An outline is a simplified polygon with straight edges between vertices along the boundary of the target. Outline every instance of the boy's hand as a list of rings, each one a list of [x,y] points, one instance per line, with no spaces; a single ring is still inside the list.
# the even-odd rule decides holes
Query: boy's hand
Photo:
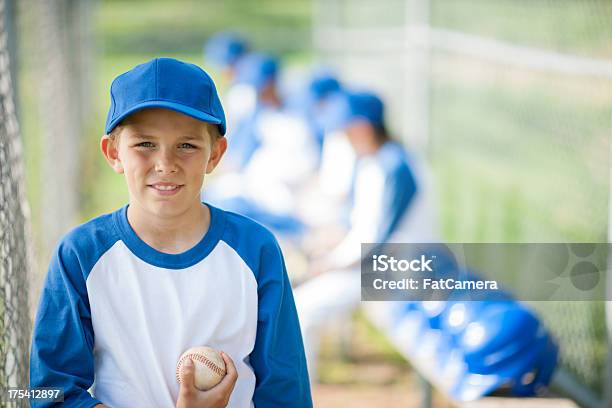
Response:
[[[195,369],[192,360],[188,359],[183,366],[181,377],[181,384],[176,408],[221,408],[226,407],[228,403],[238,377],[237,371],[231,358],[225,353],[221,351],[221,355],[224,360],[226,367],[226,374],[219,384],[207,391],[202,391],[197,389],[194,384],[194,373]]]

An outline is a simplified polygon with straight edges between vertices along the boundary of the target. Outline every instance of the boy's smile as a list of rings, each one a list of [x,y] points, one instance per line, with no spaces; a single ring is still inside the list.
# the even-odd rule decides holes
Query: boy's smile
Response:
[[[161,195],[173,195],[177,193],[179,189],[183,186],[182,184],[178,184],[161,182],[162,183],[157,183],[147,186],[153,188],[158,191]]]

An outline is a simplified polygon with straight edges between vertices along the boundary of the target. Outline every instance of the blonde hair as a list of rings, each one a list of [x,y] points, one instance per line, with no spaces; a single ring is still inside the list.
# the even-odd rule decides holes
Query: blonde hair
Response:
[[[211,137],[213,142],[223,137],[224,137],[220,132],[218,125],[213,124],[209,123],[205,123],[208,133]]]
[[[107,135],[111,146],[118,149],[119,139],[123,127],[121,124],[114,127],[108,135]]]

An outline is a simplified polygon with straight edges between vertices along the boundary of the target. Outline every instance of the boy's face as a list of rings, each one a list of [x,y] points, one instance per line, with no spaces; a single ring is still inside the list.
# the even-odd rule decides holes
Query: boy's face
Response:
[[[218,138],[212,134],[213,126],[174,111],[158,108],[151,108],[140,111],[129,116],[120,129],[114,142],[108,135],[102,137],[101,148],[111,167],[117,172],[125,175],[131,204],[152,215],[164,217],[173,217],[184,214],[195,206],[200,206],[200,193],[205,174],[212,172],[226,150],[227,144],[225,137]]]

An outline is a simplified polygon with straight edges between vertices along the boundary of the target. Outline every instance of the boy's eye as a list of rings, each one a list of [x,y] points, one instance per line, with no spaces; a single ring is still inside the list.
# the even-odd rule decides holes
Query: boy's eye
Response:
[[[151,142],[146,141],[135,144],[135,147],[151,148],[155,148],[155,144]],[[187,149],[197,149],[197,146],[194,145],[190,143],[180,143],[178,148]]]

